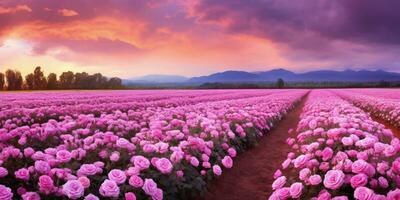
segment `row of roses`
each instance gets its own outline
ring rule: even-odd
[[[181,195],[183,191],[204,190],[206,179],[221,175],[223,167],[232,168],[233,158],[242,147],[254,141],[249,139],[260,136],[285,114],[307,91],[296,90],[289,92],[264,96],[265,91],[260,91],[256,97],[205,102],[175,107],[149,107],[140,111],[130,110],[125,112],[119,111],[98,116],[91,114],[82,114],[75,116],[65,116],[60,121],[52,120],[42,124],[34,124],[3,131],[0,137],[0,182],[6,184],[0,184],[0,199],[22,198],[27,199],[54,198],[87,199],[112,198],[140,199],[149,197],[155,199],[186,197]]]
[[[373,115],[382,119],[395,126],[396,127],[400,128],[400,92],[395,92],[390,90],[383,92],[378,92],[379,96],[372,95],[370,90],[365,91],[361,90],[360,92],[356,93],[351,93],[344,91],[336,91],[340,96]],[[397,98],[392,97],[393,93],[398,94]]]
[[[288,138],[287,142],[291,147],[293,151],[289,153],[287,158],[282,164],[282,168],[277,170],[274,176],[275,180],[272,185],[274,192],[268,199],[315,199],[322,200],[327,199],[344,200],[354,198],[360,200],[388,199],[392,200],[400,198],[400,150],[400,140],[393,136],[392,132],[381,124],[374,121],[365,112],[334,94],[326,91],[312,91],[305,106],[296,130],[290,131],[293,136]]]

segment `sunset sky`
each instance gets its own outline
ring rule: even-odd
[[[108,76],[118,76],[124,78],[134,77],[149,74],[175,74],[189,76],[197,76],[225,70],[239,70],[254,71],[267,70],[280,67],[299,72],[317,69],[381,69],[400,72],[400,0],[377,1],[373,0],[188,0],[56,0],[0,0],[0,71],[10,68],[18,69],[24,74],[33,70],[34,66],[41,66],[46,72],[83,71],[91,73],[100,72]]]

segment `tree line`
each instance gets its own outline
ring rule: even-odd
[[[46,77],[42,71],[41,67],[36,67],[33,72],[26,75],[24,80],[22,75],[19,71],[15,70],[9,69],[4,73],[0,72],[0,90],[45,90],[68,89],[118,89],[122,88],[122,80],[117,77],[108,78],[104,76],[100,73],[96,73],[91,75],[85,72],[81,72],[75,73],[71,71],[63,72],[58,78],[55,73],[51,73]]]

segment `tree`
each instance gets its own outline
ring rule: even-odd
[[[23,78],[20,72],[19,71],[15,71],[15,75],[16,79],[14,80],[16,80],[15,85],[15,90],[21,90],[23,85]]]
[[[57,89],[57,75],[54,73],[50,73],[47,78],[47,89],[48,89],[52,90]]]
[[[47,82],[45,77],[42,71],[41,72],[41,67],[39,66],[35,68],[34,73],[34,89],[38,89],[41,90],[46,89],[47,83],[45,82]]]
[[[277,82],[276,83],[277,88],[283,88],[285,84],[284,80],[282,78],[278,78]]]
[[[69,89],[73,88],[73,85],[75,80],[74,73],[70,71],[66,72],[63,72],[60,76],[59,80],[60,88],[63,89]]]
[[[120,78],[114,77],[109,80],[107,85],[109,86],[106,88],[111,89],[118,89],[122,87],[122,80]]]
[[[0,90],[6,89],[5,88],[5,75],[2,73],[0,73]]]
[[[29,74],[25,76],[25,81],[26,89],[31,90],[35,89],[34,88],[34,74],[32,73]]]
[[[76,73],[75,76],[75,81],[74,88],[77,89],[89,89],[89,74],[85,72],[80,72],[82,73]]]
[[[7,89],[10,90],[18,90],[22,89],[23,79],[21,73],[19,71],[15,71],[10,69],[8,69],[5,74],[5,75],[7,82]]]

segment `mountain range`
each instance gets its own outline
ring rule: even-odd
[[[346,70],[342,71],[326,70],[320,70],[301,73],[297,73],[280,68],[267,71],[256,72],[236,71],[231,70],[212,74],[206,76],[202,76],[187,78],[187,77],[172,75],[150,75],[128,80],[131,83],[175,83],[198,84],[209,82],[218,82],[225,83],[234,82],[238,83],[249,82],[273,82],[280,78],[281,78],[285,81],[294,82],[307,82],[311,81],[318,82],[326,81],[333,82],[346,82],[344,81],[357,82],[379,81],[383,80],[388,81],[400,81],[400,73],[384,71],[385,70]]]

